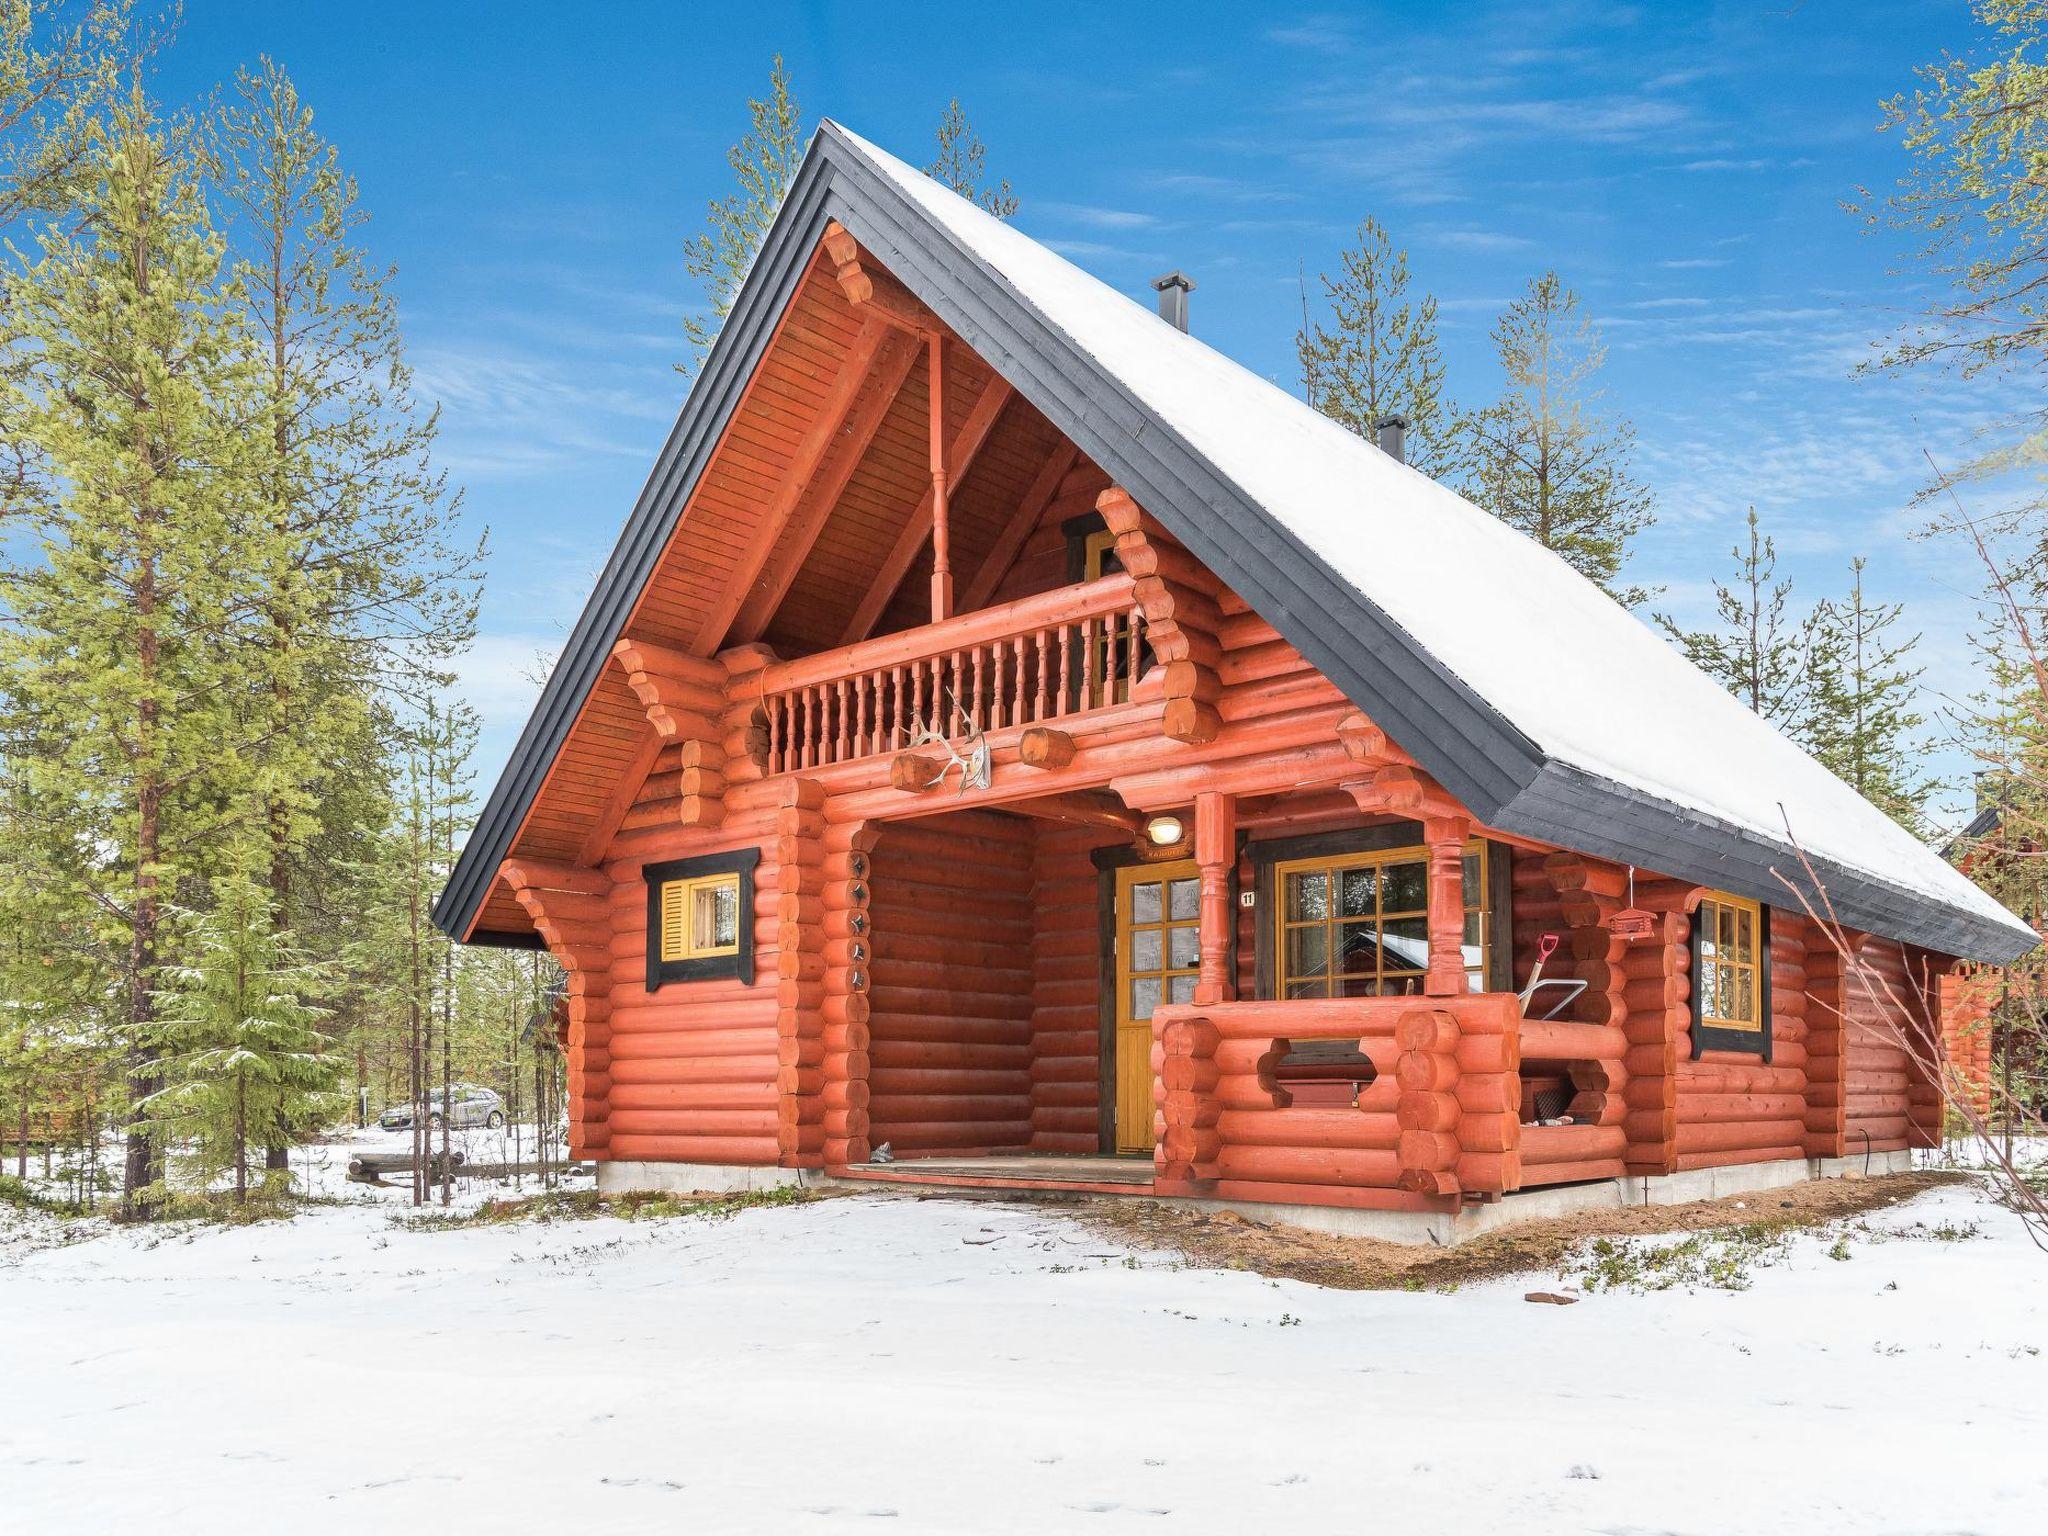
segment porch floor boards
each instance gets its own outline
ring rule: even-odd
[[[1154,1181],[1154,1166],[1150,1158],[1070,1155],[1012,1155],[1002,1156],[947,1158],[907,1158],[888,1163],[851,1165],[844,1170],[844,1178],[885,1182],[1006,1188],[1041,1188],[1109,1192],[1150,1192]]]

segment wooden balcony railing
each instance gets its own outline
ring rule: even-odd
[[[1130,575],[1121,573],[855,645],[770,666],[761,673],[760,723],[769,774],[808,770],[904,749],[922,727],[954,740],[967,733],[1030,726],[1128,702],[1151,661]]]

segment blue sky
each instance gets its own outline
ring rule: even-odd
[[[1852,554],[1868,555],[1873,592],[1906,601],[1937,691],[1967,691],[1977,576],[1963,550],[1912,538],[1923,445],[1953,464],[2000,402],[1995,385],[1851,380],[1850,368],[1915,302],[1890,240],[1869,236],[1841,204],[1902,170],[1896,139],[1875,132],[1879,102],[1942,50],[1973,46],[1973,23],[1960,0],[1858,4],[1367,6],[1310,10],[1190,3],[1172,6],[726,5],[193,1],[158,83],[172,100],[192,100],[263,51],[284,62],[361,184],[371,249],[398,269],[397,289],[422,389],[444,404],[443,460],[494,543],[482,639],[462,682],[487,721],[478,777],[489,784],[532,704],[534,655],[559,648],[681,401],[681,319],[693,302],[679,248],[726,182],[724,156],[779,49],[809,116],[829,115],[920,163],[946,99],[957,94],[1023,203],[1018,225],[1125,292],[1174,265],[1195,275],[1194,330],[1248,366],[1292,387],[1299,270],[1329,266],[1361,216],[1373,213],[1410,249],[1416,278],[1439,296],[1454,395],[1480,402],[1495,388],[1486,332],[1501,304],[1546,265],[1578,289],[1607,343],[1606,406],[1633,419],[1659,514],[1633,569],[1682,620],[1702,619],[1747,505],[1757,504],[1802,597],[1840,588]]]

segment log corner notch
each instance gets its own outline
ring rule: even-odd
[[[609,912],[611,880],[598,871],[573,865],[530,859],[508,859],[498,872],[531,919],[551,955],[563,966],[567,977],[568,1039],[566,1061],[571,1116],[568,1132],[570,1154],[576,1158],[603,1159],[609,1140],[610,1041],[609,1016],[611,922]]]
[[[649,787],[649,792],[667,791],[657,797],[672,802],[675,825],[716,827],[724,820],[730,705],[727,667],[718,661],[696,657],[664,646],[628,638],[619,640],[612,651],[662,745],[679,748],[674,780]]]
[[[1097,508],[1115,539],[1118,558],[1134,579],[1134,598],[1142,612],[1165,703],[1161,730],[1170,739],[1197,744],[1213,741],[1222,728],[1217,703],[1220,696],[1219,584],[1194,556],[1152,519],[1145,516],[1128,491],[1113,485],[1098,496]],[[1133,679],[1133,699],[1145,693],[1145,683]]]
[[[1609,919],[1626,902],[1630,876],[1625,868],[1562,851],[1546,857],[1543,871],[1559,898],[1576,976],[1588,984],[1577,1006],[1585,1022],[1619,1030],[1625,1043],[1616,1062],[1578,1064],[1571,1073],[1575,1094],[1568,1111],[1574,1118],[1625,1129],[1624,1166],[1628,1176],[1662,1176],[1677,1172],[1679,1042],[1689,1028],[1690,920],[1704,889],[1684,882],[1637,873],[1632,904],[1657,916],[1658,927],[1648,941],[1627,941],[1612,934]]]
[[[1456,1197],[1468,1202],[1490,1201],[1521,1187],[1519,1087],[1518,999],[1504,994],[1474,994],[1408,1010],[1396,1024],[1399,1187],[1428,1197]]]

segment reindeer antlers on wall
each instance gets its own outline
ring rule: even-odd
[[[939,727],[939,714],[936,702],[931,722],[918,722],[907,747],[936,746],[945,752],[946,760],[925,787],[934,789],[943,783],[947,774],[957,767],[961,776],[957,793],[963,794],[970,788],[984,789],[990,787],[992,776],[990,753],[985,734],[974,726],[949,689],[944,693],[958,731],[966,737],[964,754]]]

